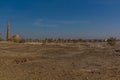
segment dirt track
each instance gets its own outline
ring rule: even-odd
[[[0,43],[0,80],[120,80],[120,54],[119,50],[120,48],[118,44],[114,49],[111,47],[106,46],[106,44],[104,43],[90,43],[70,44],[52,44],[40,45],[24,44],[4,43]]]

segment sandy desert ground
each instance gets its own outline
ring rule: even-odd
[[[30,43],[24,44],[10,43],[4,42],[0,42],[0,80],[120,80],[120,44],[118,44],[114,47],[111,47],[109,46],[105,43],[84,43],[66,44],[47,44],[43,45],[37,44],[28,44]]]

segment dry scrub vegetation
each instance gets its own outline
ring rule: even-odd
[[[114,47],[109,45],[108,46],[106,42],[98,42],[94,43],[90,42],[72,43],[57,43],[53,44],[47,43],[43,45],[41,44],[27,44],[11,43],[1,42],[0,45],[0,80],[120,80],[120,45],[118,41]]]

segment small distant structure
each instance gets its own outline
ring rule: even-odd
[[[108,38],[104,39],[105,42],[109,41],[108,40]]]

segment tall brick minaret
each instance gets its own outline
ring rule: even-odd
[[[10,22],[8,20],[7,29],[7,41],[10,41],[11,37],[10,36]]]

